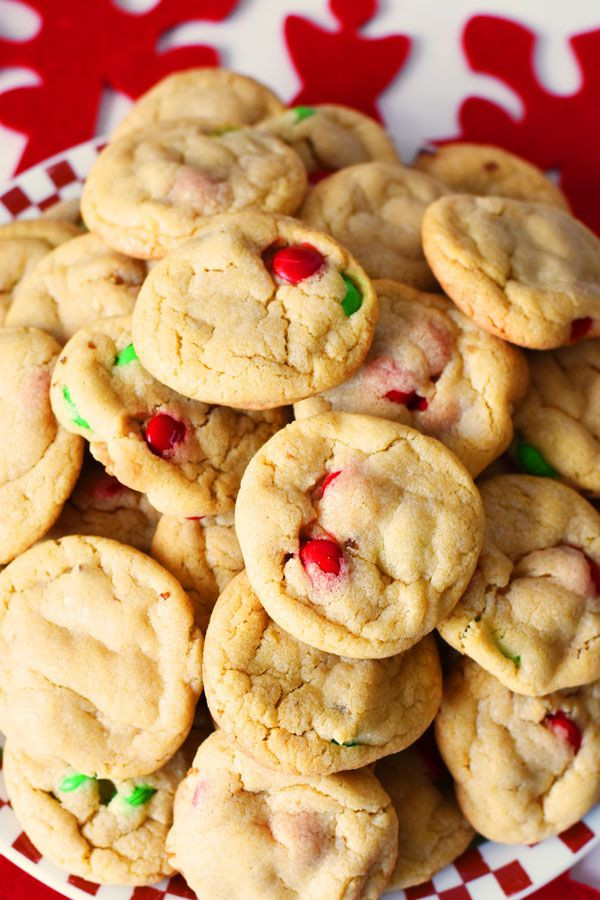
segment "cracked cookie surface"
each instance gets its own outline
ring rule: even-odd
[[[83,446],[81,439],[59,425],[51,409],[49,393],[51,374],[61,346],[50,336],[34,328],[0,328],[0,417],[3,425],[0,436],[0,500],[2,511],[0,519],[0,564],[7,563],[41,537],[57,518],[75,483],[82,464]]]
[[[252,78],[223,69],[208,67],[204,68],[193,68],[173,73],[160,81],[137,100],[111,136],[113,140],[141,127],[187,118],[199,119],[208,127],[216,130],[233,126],[251,125],[284,110],[284,105],[273,92]]]
[[[181,396],[156,380],[139,362],[132,343],[130,316],[102,320],[78,332],[66,345],[54,370],[51,399],[57,417],[67,429],[89,440],[92,455],[125,485],[146,494],[151,504],[162,512],[184,516],[197,516],[225,512],[233,507],[243,470],[256,451],[287,420],[284,411],[251,412],[207,405]]]
[[[128,134],[106,147],[94,163],[86,181],[81,201],[82,215],[87,226],[115,249],[131,256],[146,259],[158,258],[194,236],[213,215],[255,207],[276,213],[293,213],[301,203],[306,189],[306,173],[301,160],[290,147],[268,134],[249,129],[231,131],[221,134],[207,134],[203,124],[189,118],[148,127]]]
[[[465,816],[478,832],[494,842],[530,844],[560,833],[578,821],[600,798],[600,682],[535,698],[516,695],[471,660],[461,659],[445,682],[442,706],[436,721],[436,737],[442,755],[456,782],[457,799]]]
[[[550,479],[518,475],[504,475],[479,483],[486,519],[484,545],[474,576],[467,590],[452,612],[437,628],[444,639],[462,653],[469,655],[514,691],[533,696],[592,681],[600,677],[600,514],[574,490]]]
[[[80,772],[104,778],[129,778],[158,770],[182,744],[192,724],[195,704],[201,689],[202,635],[193,622],[191,604],[178,582],[155,561],[131,547],[106,538],[70,536],[57,541],[44,541],[23,554],[0,573],[0,719],[2,731],[18,747],[35,747],[40,757],[63,760]]]
[[[467,195],[450,195],[431,204],[423,217],[422,236],[425,255],[440,285],[458,307],[484,329],[514,344],[535,349],[551,349],[582,339],[600,336],[600,240],[580,222],[564,210],[546,205],[497,197],[475,197]]]
[[[465,468],[443,444],[401,424],[369,416],[331,412],[292,423],[275,436],[257,453],[244,474],[236,507],[236,528],[250,583],[270,616],[294,637],[324,651],[355,658],[380,658],[406,651],[445,618],[464,591],[474,571],[483,536],[483,511],[479,494]]]
[[[434,637],[428,636],[406,652],[383,660],[349,659],[322,652],[292,637],[269,618],[249,584],[245,573],[241,573],[229,584],[216,603],[206,636],[203,670],[206,696],[212,715],[220,727],[233,736],[250,755],[265,766],[298,774],[321,775],[362,767],[411,744],[430,724],[438,710],[442,690],[441,669]]]
[[[475,836],[475,832],[463,816],[457,803],[452,780],[438,755],[433,736],[428,731],[417,743],[401,752],[380,760],[375,767],[375,774],[390,797],[399,821],[398,859],[387,889],[401,889],[425,882],[464,852]]]
[[[551,205],[569,211],[568,201],[558,186],[538,167],[505,149],[490,145],[465,143],[460,142],[445,145],[434,150],[427,150],[420,152],[413,164],[416,168],[440,179],[456,193],[484,196],[491,195]]]
[[[373,283],[379,301],[379,316],[374,339],[363,365],[349,380],[334,388],[295,404],[294,411],[298,419],[332,409],[377,416],[409,425],[441,441],[454,452],[475,477],[509,446],[513,431],[511,414],[513,402],[523,396],[527,383],[527,368],[524,357],[515,349],[479,328],[442,295],[424,293],[390,280],[380,280]]]
[[[152,540],[151,555],[178,579],[191,600],[197,621],[203,633],[206,632],[213,608],[219,595],[227,585],[243,568],[243,561],[234,526],[234,512],[215,516],[204,516],[197,520],[165,515],[161,517]]]
[[[357,369],[367,352],[374,333],[377,314],[377,298],[369,280],[350,254],[329,236],[311,229],[296,220],[253,211],[241,214],[219,217],[207,225],[200,236],[172,253],[153,268],[140,292],[133,318],[134,343],[143,363],[159,380],[185,396],[214,403],[260,409],[284,405],[340,383]]]
[[[436,281],[423,254],[421,235],[421,222],[427,206],[449,191],[441,181],[423,173],[389,162],[370,162],[348,167],[317,184],[310,191],[297,216],[305,222],[330,234],[351,252],[371,278],[390,278],[423,290],[435,289]]]
[[[175,799],[174,824],[167,841],[171,864],[180,870],[198,896],[236,900],[323,900],[376,900],[382,892],[394,867],[397,845],[397,820],[388,797],[369,770],[312,778],[292,775],[264,768],[241,751],[221,730],[210,736],[198,749],[191,771],[179,787]]]
[[[515,416],[515,427],[521,439],[541,454],[544,462],[569,484],[596,497],[600,496],[600,340],[589,340],[577,345],[556,350],[529,354],[528,359],[531,381],[529,389]],[[523,458],[522,447],[517,443],[517,458],[526,471],[530,471],[527,457]]]
[[[377,160],[401,162],[393,142],[378,122],[357,110],[337,104],[317,104],[310,106],[294,107],[262,121],[257,127],[284,141],[296,151],[302,160],[309,174],[309,180],[319,180],[340,169],[355,164]]]
[[[44,856],[71,874],[99,884],[145,885],[154,883],[174,873],[166,858],[166,836],[171,825],[174,795],[189,766],[193,753],[182,749],[158,771],[144,776],[115,782],[86,775],[59,761],[44,761],[33,758],[7,741],[3,757],[3,772],[12,807],[21,824],[36,847]]]
[[[5,318],[13,300],[14,293],[23,279],[32,272],[37,263],[57,246],[81,234],[81,229],[68,222],[43,219],[33,220],[18,220],[0,226],[0,325],[4,324]]]
[[[146,266],[142,261],[133,259],[111,249],[97,235],[87,234],[67,242],[48,254],[20,284],[6,319],[6,325],[28,325],[43,329],[63,345],[78,330],[101,318],[131,314],[140,287],[146,275]]]

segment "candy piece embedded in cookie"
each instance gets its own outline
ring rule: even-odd
[[[298,639],[331,654],[368,659],[392,656],[413,646],[453,609],[474,572],[483,537],[483,509],[479,494],[465,468],[444,445],[404,425],[369,416],[330,412],[292,423],[265,444],[250,463],[244,475],[236,507],[236,528],[250,583],[273,621]]]
[[[68,222],[62,221],[54,221],[42,218],[33,220],[20,220],[0,225],[0,326],[4,323],[6,315],[12,303],[14,291],[25,277],[32,271],[39,261],[57,246],[81,234],[81,229]]]
[[[125,544],[129,544],[146,553],[150,553],[151,542],[160,516],[144,495],[123,485],[90,456],[88,456],[73,492],[63,507],[60,516],[46,537],[54,539],[72,534],[108,537]]]
[[[181,396],[159,382],[140,364],[132,341],[130,316],[101,320],[76,334],[65,346],[54,371],[51,393],[54,412],[67,429],[87,438],[93,456],[122,483],[145,494],[152,505],[161,512],[183,516],[196,516],[223,513],[233,507],[243,470],[256,451],[288,419],[284,411],[250,412],[206,405]]]
[[[515,694],[471,660],[462,659],[444,683],[444,698],[436,722],[436,737],[442,755],[456,782],[457,799],[465,816],[478,832],[494,842],[531,844],[560,833],[578,821],[600,798],[600,682],[536,697],[527,697]]]
[[[166,385],[193,399],[252,409],[272,408],[290,403],[342,382],[359,367],[371,343],[377,318],[377,299],[370,281],[349,253],[329,236],[306,227],[298,221],[254,211],[221,217],[208,224],[197,238],[172,253],[152,269],[140,293],[133,317],[133,340],[143,365]]]
[[[499,196],[555,206],[569,211],[570,207],[565,196],[558,186],[538,167],[505,149],[490,145],[458,142],[420,151],[413,164],[416,168],[442,180],[456,193]]]
[[[138,99],[113,133],[112,140],[119,138],[135,129],[161,124],[173,120],[179,121],[183,118],[200,119],[207,127],[216,131],[243,125],[253,125],[267,117],[283,112],[285,106],[272,91],[254,79],[225,69],[207,67],[187,69],[173,73],[164,78]]]
[[[37,849],[52,862],[71,873],[94,883],[116,885],[139,885],[152,884],[173,873],[166,854],[166,836],[171,825],[175,790],[185,775],[194,754],[182,749],[158,771],[144,776],[114,782],[81,773],[57,760],[41,760],[31,757],[8,741],[3,755],[3,773],[14,813]]]
[[[442,295],[423,293],[389,279],[373,282],[379,300],[379,316],[375,337],[363,365],[349,380],[323,393],[296,403],[294,410],[297,419],[332,409],[378,416],[409,425],[440,440],[454,452],[475,477],[509,446],[512,435],[512,405],[526,390],[528,377],[525,359],[518,351],[479,328]]]
[[[387,889],[400,889],[424,883],[465,851],[475,836],[475,831],[464,818],[456,801],[453,782],[438,753],[432,730],[428,730],[417,742],[407,749],[379,761],[374,772],[390,796],[399,821],[398,857],[394,871]]]
[[[306,189],[306,173],[302,162],[295,152],[280,140],[266,133],[248,129],[209,134],[202,123],[190,119],[157,124],[135,131],[108,145],[97,158],[86,181],[81,201],[82,214],[88,228],[98,234],[113,248],[128,255],[145,259],[159,258],[191,238],[216,214],[257,208],[276,213],[293,213],[301,203]]]
[[[463,312],[485,330],[517,345],[537,349],[551,349],[584,339],[600,336],[600,240],[580,222],[564,210],[551,206],[498,197],[475,197],[467,195],[450,195],[431,204],[424,215],[422,231],[425,256],[442,288]]]
[[[350,896],[370,900],[378,899],[388,881],[396,859],[398,826],[389,798],[373,774],[367,770],[320,777],[297,776],[265,768],[245,754],[223,731],[217,731],[200,746],[191,770],[176,792],[173,826],[167,840],[170,863],[179,870],[199,897],[226,897],[230,900],[278,900],[283,897],[301,897],[305,900],[344,900]]]
[[[251,756],[267,767],[313,776],[360,768],[411,744],[428,727],[437,712],[441,698],[442,678],[438,653],[433,636],[428,636],[404,653],[381,660],[349,659],[320,651],[292,637],[269,618],[249,584],[245,573],[241,573],[229,584],[216,603],[207,632],[203,668],[206,697],[216,724],[234,737]]]
[[[326,179],[311,189],[298,215],[306,223],[330,234],[352,253],[371,278],[390,278],[423,290],[430,290],[436,288],[436,281],[423,254],[421,235],[421,222],[427,206],[449,191],[441,181],[425,174],[390,162],[372,162],[348,167]]]
[[[8,562],[44,535],[56,520],[76,481],[82,464],[83,440],[59,425],[50,406],[50,378],[60,347],[51,336],[33,328],[0,328],[0,418],[2,425],[0,440],[0,564]]]
[[[519,475],[504,475],[479,483],[486,519],[484,545],[475,573],[467,590],[452,612],[438,627],[442,637],[463,654],[469,655],[514,692],[535,696],[600,679],[600,655],[597,648],[600,637],[600,514],[585,500],[569,487],[548,479]]]
[[[191,728],[196,701],[201,690],[202,635],[194,624],[191,604],[177,580],[153,560],[129,546],[101,537],[68,536],[58,541],[44,541],[15,559],[0,575],[0,728],[17,747],[34,748],[41,758],[54,758],[68,762],[77,772],[104,778],[126,779],[156,771],[177,751]]]
[[[206,516],[190,519],[165,515],[161,517],[153,537],[151,555],[178,579],[188,595],[194,607],[196,619],[204,634],[217,598],[227,585],[243,568],[243,561],[234,526],[234,515],[232,511],[218,516]]]
[[[142,261],[133,259],[111,249],[97,235],[87,234],[67,242],[48,254],[20,284],[6,319],[6,325],[31,325],[46,331],[63,344],[78,330],[101,318],[131,314],[139,290],[147,273],[146,265]]]
[[[531,380],[529,389],[515,416],[515,423],[518,433],[515,449],[515,456],[520,467],[529,474],[561,478],[578,489],[597,497],[600,496],[600,340],[592,340],[550,352],[531,353],[528,357]]]
[[[357,110],[337,104],[318,104],[313,106],[300,106],[289,109],[259,123],[256,128],[265,131],[284,141],[298,153],[308,172],[310,182],[315,183],[342,168],[360,163],[379,160],[395,163],[401,162],[393,142],[378,122]]]

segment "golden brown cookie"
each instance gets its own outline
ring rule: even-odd
[[[254,457],[244,474],[236,507],[236,528],[249,580],[261,603],[275,622],[299,640],[332,654],[370,659],[392,656],[413,646],[453,609],[473,574],[483,538],[483,511],[480,497],[466,469],[450,451],[439,442],[403,425],[370,416],[331,412],[292,423],[268,441]]]
[[[369,349],[377,318],[377,298],[368,278],[350,254],[326,234],[312,230],[295,220],[256,211],[214,219],[196,239],[168,255],[148,276],[137,301],[133,319],[133,339],[143,365],[163,383],[189,398],[251,409],[271,408],[295,401],[340,383],[357,369]]]

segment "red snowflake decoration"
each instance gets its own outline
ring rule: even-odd
[[[453,139],[492,143],[502,146],[528,159],[542,168],[559,170],[561,186],[569,198],[575,214],[600,234],[600,131],[597,120],[600,107],[600,29],[573,36],[568,40],[581,69],[582,83],[578,91],[568,96],[553,94],[540,83],[535,70],[534,54],[537,37],[534,31],[516,22],[498,16],[474,16],[466,25],[463,35],[464,51],[471,69],[499,79],[522,99],[525,114],[516,119],[495,103],[482,98],[470,97],[461,104],[459,115],[460,135]]]
[[[158,40],[171,28],[188,20],[220,21],[230,14],[239,0],[162,0],[150,11],[140,14],[128,12],[118,7],[110,0],[26,0],[26,4],[39,14],[43,22],[36,35],[22,43],[0,38],[0,65],[22,67],[32,70],[40,77],[41,84],[16,88],[0,95],[0,123],[28,136],[28,141],[18,167],[19,171],[69,146],[77,144],[93,136],[104,84],[135,98],[170,72],[193,66],[213,66],[219,63],[218,51],[206,46],[187,46],[160,53],[157,49]]]
[[[392,35],[376,39],[364,38],[359,32],[360,27],[373,17],[377,8],[377,0],[329,0],[329,7],[341,25],[337,31],[328,31],[301,17],[290,15],[285,20],[285,37],[290,57],[304,86],[293,99],[292,104],[328,102],[344,104],[358,109],[379,120],[381,116],[377,107],[377,98],[391,83],[404,66],[410,50],[411,40],[404,35]]]

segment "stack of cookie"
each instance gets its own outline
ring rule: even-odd
[[[0,686],[0,726],[8,738],[3,765],[14,810],[41,853],[75,874],[103,884],[149,884],[178,869],[202,898],[377,898],[385,888],[420,884],[465,850],[477,831],[493,840],[531,843],[570,826],[600,798],[600,514],[575,489],[600,496],[600,415],[597,398],[600,337],[600,242],[568,213],[561,191],[533,166],[499,149],[459,144],[421,155],[407,168],[378,123],[335,104],[287,109],[265,86],[225,70],[193,70],[168,77],[137,102],[93,166],[78,210],[0,228],[0,250],[7,260],[0,399],[9,425],[0,441],[5,512],[0,531]]]

